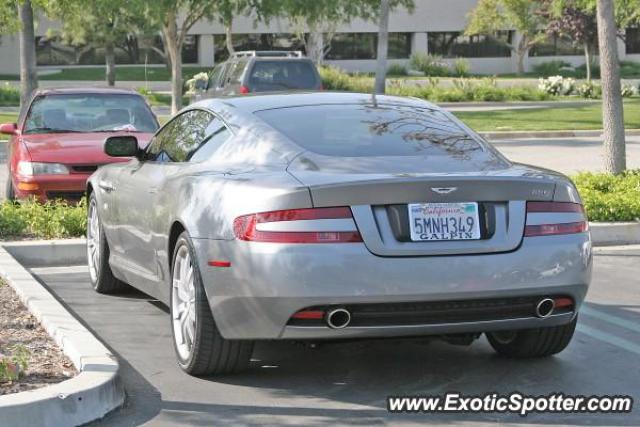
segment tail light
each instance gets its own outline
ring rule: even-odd
[[[248,94],[250,91],[248,87],[243,85],[241,86],[240,87],[239,92],[242,94]]]
[[[527,216],[524,236],[529,237],[581,233],[588,230],[588,222],[582,205],[577,203],[563,202],[527,202]],[[550,223],[548,214],[553,214],[550,218],[554,221]]]
[[[362,238],[356,228],[350,208],[346,207],[333,207],[329,208],[315,208],[284,210],[265,212],[241,216],[234,220],[234,233],[237,239],[246,241],[280,243],[341,243],[362,242]]]

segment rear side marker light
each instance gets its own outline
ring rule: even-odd
[[[348,219],[354,221],[350,208],[346,207],[332,207],[330,208],[311,208],[273,211],[240,216],[234,220],[234,233],[237,239],[246,241],[280,243],[342,243],[363,242],[360,233],[354,227],[354,231],[327,230],[321,227],[323,220]],[[288,222],[291,221],[308,221],[307,231],[267,231],[258,229],[258,224]],[[314,226],[318,226],[318,231],[312,231]]]
[[[210,266],[217,267],[231,267],[231,262],[229,261],[216,260],[212,260],[208,262],[209,267]]]
[[[525,227],[524,236],[527,237],[572,234],[580,233],[588,231],[588,223],[585,215],[583,206],[577,203],[563,202],[527,202],[527,222],[529,222],[535,214],[556,214],[560,217],[564,214],[579,214],[578,218],[574,215],[568,215],[570,222],[562,222],[542,224],[527,224]],[[583,219],[580,221],[575,221],[575,219]]]

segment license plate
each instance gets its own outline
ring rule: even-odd
[[[479,223],[478,206],[477,202],[467,202],[463,203],[425,203],[408,205],[409,213],[411,241],[440,241],[463,240],[476,240],[481,238]]]

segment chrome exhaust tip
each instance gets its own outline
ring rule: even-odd
[[[540,300],[536,306],[535,311],[537,317],[542,318],[546,318],[550,316],[553,312],[555,308],[555,301],[550,298],[545,298]]]
[[[326,322],[329,327],[333,329],[341,329],[347,327],[351,320],[351,315],[349,311],[343,308],[336,308],[328,312],[326,316]]]

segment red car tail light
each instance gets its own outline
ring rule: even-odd
[[[242,94],[248,94],[250,91],[248,87],[243,85],[241,86],[240,87],[239,92]]]
[[[524,234],[527,237],[569,234],[581,233],[588,230],[588,222],[582,205],[577,203],[563,202],[527,202],[527,223]],[[567,222],[555,220],[558,222],[535,224],[536,214],[557,214],[561,216],[566,214],[567,218]],[[534,225],[529,223],[534,221]]]
[[[311,208],[284,210],[265,212],[241,216],[234,220],[234,233],[237,239],[246,241],[280,243],[343,243],[362,242],[362,238],[356,228],[350,208],[346,207],[333,207],[329,208]],[[332,220],[347,220],[342,224],[338,224]]]

